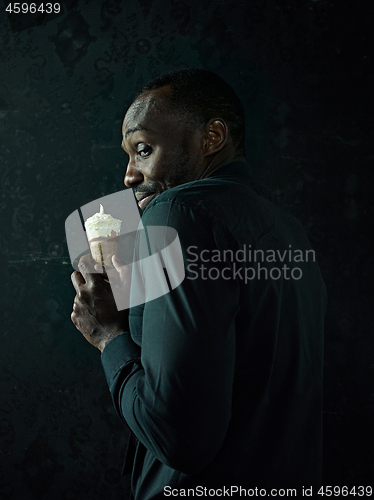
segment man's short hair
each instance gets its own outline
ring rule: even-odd
[[[138,98],[144,92],[158,89],[166,85],[170,86],[170,101],[180,112],[188,117],[194,127],[200,126],[213,118],[222,118],[226,123],[232,138],[236,153],[245,155],[245,115],[243,106],[238,96],[231,86],[217,74],[207,70],[195,68],[187,68],[169,72],[148,82],[145,86],[137,95]]]

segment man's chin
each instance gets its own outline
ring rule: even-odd
[[[145,209],[157,195],[157,193],[154,193],[138,201],[138,205],[141,210],[144,211]]]

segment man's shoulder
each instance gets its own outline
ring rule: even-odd
[[[143,214],[142,219],[143,224],[147,226],[158,225],[177,226],[179,229],[188,227],[192,228],[197,224],[201,226],[210,225],[220,215],[217,209],[216,197],[219,191],[223,189],[217,182],[212,183],[202,181],[194,181],[177,186],[169,189],[157,196],[147,207]]]
[[[225,218],[225,216],[230,217],[236,211],[235,208],[252,200],[252,206],[264,203],[268,201],[257,193],[247,182],[244,182],[240,179],[214,177],[210,177],[205,179],[197,180],[183,184],[169,189],[155,198],[147,208],[146,212],[148,217],[157,206],[161,209],[161,205],[167,205],[174,210],[189,210],[197,214],[213,217],[219,216]]]
[[[155,199],[155,203],[168,203],[183,204],[192,207],[196,207],[196,201],[202,201],[197,205],[203,206],[214,200],[218,196],[226,193],[233,188],[232,183],[215,178],[207,178],[205,179],[197,180],[182,184],[167,190],[161,194]]]
[[[169,225],[185,230],[191,230],[197,225],[203,225],[225,229],[239,239],[246,234],[251,234],[252,241],[258,240],[273,227],[276,232],[280,231],[284,234],[304,232],[301,225],[293,216],[277,206],[269,199],[261,188],[262,186],[253,177],[239,176],[216,176],[183,184],[172,188],[157,196],[148,206],[143,215],[143,221],[145,225]]]

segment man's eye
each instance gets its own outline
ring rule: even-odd
[[[138,155],[144,158],[144,157],[148,157],[152,151],[152,148],[148,146],[142,146],[137,152]]]

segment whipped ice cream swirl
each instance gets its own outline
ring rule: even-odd
[[[111,214],[105,214],[103,206],[100,203],[100,212],[95,214],[87,219],[85,222],[85,226],[88,240],[91,240],[97,238],[109,238],[117,236],[120,234],[121,223],[122,221],[111,216]]]

